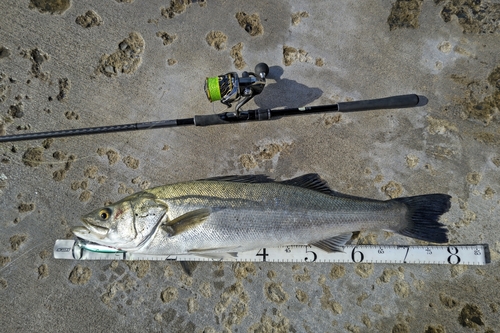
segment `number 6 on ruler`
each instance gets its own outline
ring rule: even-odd
[[[356,251],[356,247],[354,247],[351,254],[351,258],[353,262],[358,263],[362,262],[364,259],[364,254],[360,251]],[[360,254],[357,256],[355,255]]]

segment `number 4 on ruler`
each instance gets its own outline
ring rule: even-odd
[[[266,248],[261,248],[263,249],[260,249],[256,255],[257,256],[262,256],[262,261],[266,262],[266,258],[269,254],[266,253]]]

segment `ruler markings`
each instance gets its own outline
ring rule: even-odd
[[[293,262],[348,263],[431,264],[471,265],[483,265],[490,262],[488,244],[444,245],[349,245],[344,247],[344,252],[328,253],[313,246],[299,245],[270,248],[262,248],[257,250],[238,253],[236,258],[213,259],[192,255],[159,255],[143,253],[125,252],[109,252],[117,250],[72,240],[57,240],[54,247],[54,257],[58,259],[99,260],[133,260],[188,261],[240,261],[263,262]]]

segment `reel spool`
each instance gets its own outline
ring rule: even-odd
[[[255,72],[243,72],[240,78],[236,72],[232,72],[214,77],[206,78],[204,89],[208,99],[211,103],[219,100],[224,104],[231,108],[233,102],[238,102],[236,106],[236,113],[238,113],[240,108],[251,99],[262,92],[266,83],[266,77],[269,72],[269,68],[267,64],[263,63],[258,63],[255,68]]]

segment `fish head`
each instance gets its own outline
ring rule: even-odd
[[[125,198],[117,202],[95,210],[87,214],[82,217],[83,227],[76,227],[71,230],[76,236],[85,240],[118,249],[128,251],[135,250],[145,245],[155,234],[166,215],[168,208],[165,202],[159,200],[151,193],[141,192]]]

